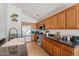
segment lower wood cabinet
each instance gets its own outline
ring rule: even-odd
[[[52,55],[55,56],[60,56],[60,48],[56,45],[52,45],[53,49],[52,47]]]
[[[45,49],[46,49],[46,41],[44,37],[42,40],[42,48]]]
[[[73,54],[68,51],[64,49],[61,49],[61,53],[60,51],[61,54],[59,55],[64,56],[73,56]]]
[[[48,40],[46,40],[46,49],[45,49],[48,53],[48,54],[52,55],[52,42]]]
[[[42,48],[46,51],[48,51],[46,52],[50,55],[52,55],[52,44],[51,40],[47,39],[48,38],[43,38],[42,41]]]
[[[72,47],[68,46],[65,45],[56,41],[50,40],[52,39],[44,38],[42,40],[42,48],[51,56],[73,56],[74,54],[74,49]]]

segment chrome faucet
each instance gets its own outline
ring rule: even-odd
[[[9,42],[10,40],[10,39],[14,38],[18,38],[18,30],[15,28],[10,28],[9,31]],[[11,33],[12,30],[15,30],[17,32],[15,33]],[[12,37],[13,36],[15,37]]]

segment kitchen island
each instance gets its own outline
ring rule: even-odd
[[[27,55],[26,44],[24,38],[16,38],[14,39],[13,39],[7,42],[0,46],[0,56],[26,56]]]
[[[64,41],[60,39],[53,37],[48,36],[50,37],[46,37],[44,34],[42,41],[42,47],[45,51],[49,53],[49,55],[54,56],[79,56],[79,43],[69,42]]]

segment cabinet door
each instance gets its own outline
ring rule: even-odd
[[[73,29],[77,28],[77,9],[74,7],[72,7],[66,10],[67,21],[66,25],[67,23],[67,28],[69,29]]]
[[[39,21],[36,25],[37,29],[39,29]]]
[[[52,55],[52,43],[48,41],[46,41],[46,51],[50,54],[48,55]]]
[[[66,23],[65,18],[65,11],[64,11],[58,14],[58,28],[61,29],[65,29],[66,27],[65,21]]]
[[[53,47],[52,50],[52,55],[55,56],[60,56],[60,48],[56,45],[53,44],[52,47]]]
[[[45,25],[44,19],[43,21],[42,19],[42,24]]]
[[[47,19],[44,20],[45,25],[45,29],[47,29]]]
[[[48,25],[47,28],[50,29],[50,16],[47,21]]]
[[[42,48],[45,49],[46,49],[46,42],[44,38],[42,40]]]
[[[73,54],[63,49],[61,49],[61,56],[73,56]]]
[[[33,23],[32,26],[33,29],[36,29],[36,23]]]
[[[45,21],[45,29],[49,29],[49,19],[48,17]]]
[[[50,19],[50,29],[56,29],[57,27],[57,15],[53,15],[55,16],[51,16]]]
[[[77,27],[79,30],[79,4],[76,5],[77,11]]]

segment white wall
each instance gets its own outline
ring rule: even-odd
[[[11,28],[16,28],[18,30],[18,34],[20,35],[17,36],[21,36],[21,10],[18,8],[10,4],[8,4],[7,9],[7,36],[9,32],[10,27]],[[18,18],[16,19],[19,21],[15,22],[17,21],[11,21],[11,17],[10,16],[14,13],[18,14]]]
[[[4,38],[5,36],[6,38],[7,29],[6,31],[7,27],[6,24],[7,26],[7,15],[6,17],[7,13],[7,8],[5,7],[7,7],[5,3],[0,3],[0,39]]]

